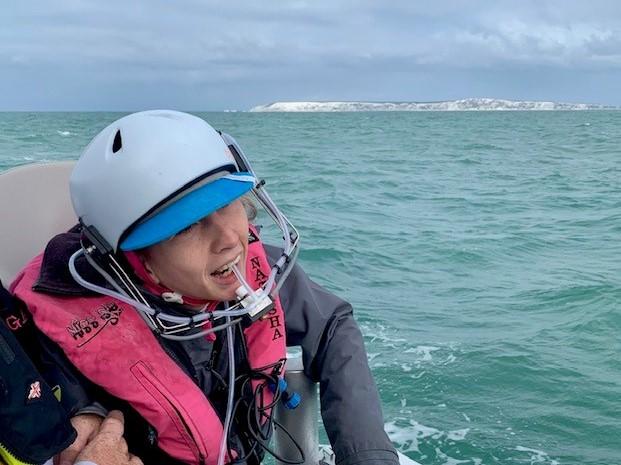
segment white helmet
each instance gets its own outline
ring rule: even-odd
[[[72,173],[70,180],[70,193],[75,212],[90,238],[109,251],[140,249],[164,240],[244,194],[254,187],[256,180],[250,173],[240,172],[233,156],[221,135],[202,119],[182,112],[157,110],[131,114],[116,121],[99,133],[84,150]]]
[[[68,264],[71,275],[82,286],[97,293],[114,297],[137,308],[149,326],[164,337],[172,339],[194,339],[239,323],[239,317],[259,318],[271,308],[271,296],[276,294],[293,268],[299,248],[299,236],[295,228],[273,202],[264,187],[264,182],[258,183],[249,161],[233,137],[217,132],[200,118],[184,113],[160,110],[135,113],[118,120],[99,133],[87,147],[75,167],[70,179],[70,192],[74,209],[83,226],[83,232],[88,241],[71,256]],[[238,302],[228,309],[197,313],[191,316],[180,316],[153,309],[114,256],[118,249],[128,251],[143,248],[166,239],[252,190],[253,195],[281,230],[283,241],[281,256],[274,261],[267,279],[260,289],[253,289],[234,265],[233,269],[241,284]],[[83,278],[74,265],[82,254],[112,287],[102,287]],[[222,319],[228,322],[195,332],[196,328]]]

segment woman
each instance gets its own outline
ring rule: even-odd
[[[396,452],[385,434],[378,395],[369,370],[360,332],[353,319],[351,306],[311,281],[295,263],[298,245],[298,234],[270,199],[236,142],[195,116],[171,111],[149,111],[126,116],[108,126],[86,147],[71,176],[71,198],[81,226],[54,238],[43,253],[27,266],[13,284],[13,292],[27,303],[39,328],[56,344],[87,380],[92,399],[125,412],[129,449],[146,463],[188,463],[261,462],[273,427],[272,406],[279,400],[295,401],[282,382],[286,345],[302,345],[305,371],[312,380],[320,382],[322,417],[339,464],[398,463]],[[248,220],[245,195],[252,193],[282,230],[283,249],[261,244],[258,231]],[[302,457],[285,458],[300,462]]]

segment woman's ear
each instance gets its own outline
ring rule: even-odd
[[[141,253],[139,257],[147,273],[151,279],[155,284],[160,284],[160,280],[155,272],[149,263],[147,254]]]

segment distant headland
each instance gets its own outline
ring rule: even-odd
[[[563,110],[567,111],[588,110],[618,110],[619,107],[606,105],[579,103],[564,103],[548,101],[518,101],[488,98],[469,98],[460,100],[427,102],[365,102],[343,101],[306,101],[274,102],[269,104],[256,106],[248,111],[253,112],[343,112],[366,111],[554,111]]]

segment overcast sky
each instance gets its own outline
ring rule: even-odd
[[[259,104],[285,100],[434,101],[473,97],[491,97],[524,100],[548,100],[621,105],[621,1],[545,0],[504,1],[494,0],[435,1],[401,0],[230,1],[186,0],[21,0],[3,3],[0,13],[0,110],[132,110],[160,107],[194,110],[246,109]]]

